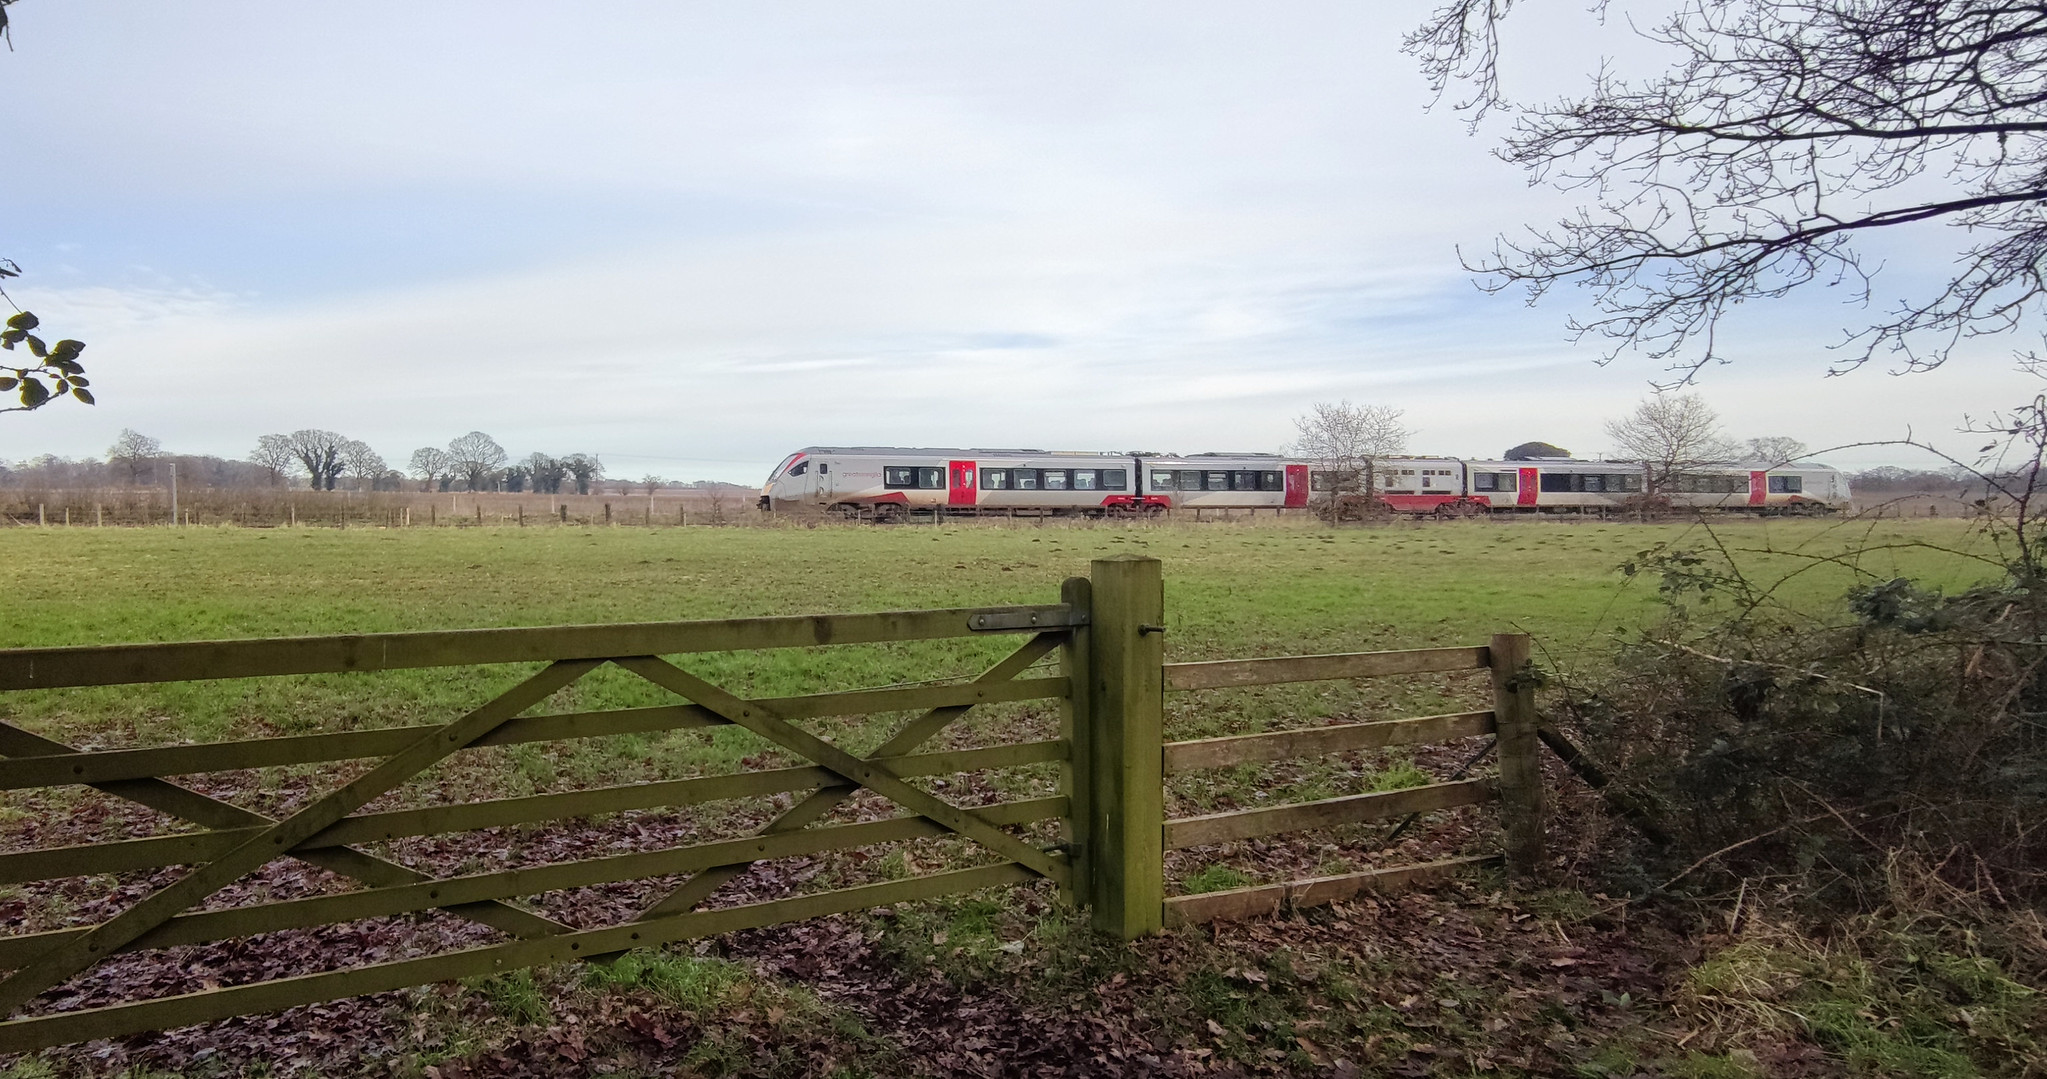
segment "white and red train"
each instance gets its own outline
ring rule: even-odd
[[[1303,460],[1268,454],[1175,455],[1031,450],[870,447],[809,447],[788,456],[772,472],[758,501],[763,510],[890,521],[916,514],[979,515],[1150,515],[1178,509],[1244,510],[1306,508],[1335,491],[1334,477]],[[1647,470],[1639,463],[1545,459],[1533,461],[1469,461],[1453,458],[1381,458],[1373,466],[1378,499],[1397,513],[1452,516],[1492,513],[1602,513],[1626,510],[1644,500]],[[1850,507],[1846,477],[1825,466],[1769,467],[1716,466],[1684,469],[1655,496],[1673,507],[1771,513],[1823,513]]]

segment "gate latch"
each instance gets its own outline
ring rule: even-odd
[[[969,630],[989,632],[1057,628],[1087,625],[1090,620],[1089,612],[1071,607],[1052,607],[981,611],[968,616]]]

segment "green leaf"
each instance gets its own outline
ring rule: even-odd
[[[12,389],[18,384],[19,379],[15,377],[0,377],[0,391],[4,391]]]
[[[90,381],[81,375],[73,375],[71,380],[75,386],[86,386],[90,385]]]
[[[91,405],[96,403],[93,395],[81,386],[74,385],[71,392],[73,397],[87,405]]]
[[[83,366],[67,357],[52,355],[47,365],[68,375],[75,375],[83,372]]]
[[[11,350],[26,336],[26,331],[15,329],[10,329],[0,333],[0,348]]]
[[[39,326],[39,320],[30,312],[23,311],[14,315],[7,320],[6,325],[11,329],[17,329],[25,331],[34,329]]]
[[[40,359],[47,357],[48,351],[44,342],[33,334],[25,335],[25,340],[32,355]]]
[[[74,358],[82,351],[85,346],[83,342],[72,339],[62,339],[50,348],[53,356],[60,356],[66,358]]]
[[[38,407],[47,402],[50,396],[49,389],[32,376],[21,380],[19,395],[19,399],[24,407],[32,409]]]

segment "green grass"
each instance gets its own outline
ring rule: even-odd
[[[1258,525],[692,529],[515,528],[446,530],[16,529],[0,532],[0,564],[9,601],[0,611],[0,647],[678,619],[1050,601],[1066,576],[1085,574],[1089,559],[1127,552],[1152,554],[1165,562],[1171,650],[1184,657],[1258,646],[1420,644],[1469,639],[1516,627],[1565,645],[1638,617],[1652,590],[1628,586],[1614,567],[1657,542],[1703,546],[1709,537],[1697,526],[1530,522],[1431,523],[1333,531],[1290,522]],[[1966,541],[1959,521],[1874,523],[1736,522],[1719,529],[1728,542],[1759,551],[1743,561],[1773,578],[1856,545]],[[1950,586],[1980,574],[1960,560],[1927,548],[1898,546],[1862,560],[1875,576],[1909,575]],[[1847,568],[1830,566],[1802,574],[1792,595],[1812,599],[1836,596],[1852,577]]]
[[[1590,661],[1610,634],[1640,625],[1658,609],[1654,582],[1621,575],[1619,564],[1651,546],[1729,544],[1746,572],[1782,585],[1785,601],[1823,610],[1857,579],[1909,576],[1951,590],[1984,575],[1985,565],[1937,547],[1982,548],[1959,522],[1740,522],[1721,528],[1529,521],[1407,524],[1331,531],[1302,521],[1240,525],[678,529],[12,530],[0,533],[0,647],[686,619],[1047,602],[1092,559],[1132,551],[1164,561],[1170,661],[1480,643],[1497,631],[1531,632],[1547,665]],[[106,747],[446,721],[522,677],[524,666],[263,679],[0,695],[0,718],[74,742]],[[1966,1074],[1974,1047],[1945,1028],[1913,1026],[1940,992],[1995,1004],[1973,1021],[2017,1043],[2038,1004],[1965,955],[1927,953],[1922,981],[1859,978],[1852,964],[1798,970],[1808,1034],[1869,1074]],[[475,982],[494,1034],[550,1022],[564,993],[641,996],[685,1012],[753,1011],[808,1037],[863,1039],[849,1021],[796,992],[762,986],[740,965],[673,952],[637,953],[582,973],[518,972]],[[456,758],[410,792],[427,801],[537,792],[793,763],[744,730],[726,727],[484,750]],[[957,982],[1041,977],[1056,985],[1110,976],[1127,955],[1089,942],[1085,928],[1060,910],[1023,916],[1007,894],[903,905],[889,921],[882,949],[910,968],[932,968]],[[1311,1067],[1299,1036],[1402,1039],[1384,1008],[1348,1011],[1356,970],[1302,982],[1289,963],[1250,972],[1219,958],[1186,981],[1181,1005],[1233,1055]],[[1167,736],[1188,739],[1317,722],[1456,711],[1487,698],[1483,677],[1446,675],[1174,695]],[[685,657],[688,669],[747,696],[830,691],[976,673],[1021,642],[1010,637]],[[1428,783],[1432,775],[1405,752],[1215,770],[1173,778],[1173,814]],[[1058,727],[1051,701],[977,709],[942,741],[953,746],[1050,736]],[[668,704],[666,693],[609,668],[557,695],[554,710]],[[967,844],[921,841],[874,859],[868,880],[927,872],[977,857]],[[1189,893],[1272,879],[1212,858],[1173,872]],[[874,745],[900,716],[818,722],[811,729],[858,752]],[[61,809],[72,794],[53,790],[14,794],[0,809],[0,828]],[[1744,1075],[1742,1056],[1714,1051],[1661,1061],[1673,1074]],[[456,1058],[481,1045],[451,1018],[439,1043],[411,1048],[419,1060]],[[1049,792],[1053,770],[1041,766],[992,779],[1005,797]],[[1591,901],[1576,893],[1554,893],[1531,903],[1542,918],[1569,925]],[[712,1038],[692,1061],[715,1073],[753,1049]],[[1740,998],[1707,964],[1697,985],[1721,1002]],[[1593,1067],[1627,1072],[1638,1051],[1619,1044]],[[1306,1000],[1336,1015],[1320,1027],[1296,1026]],[[1879,1022],[1831,1002],[1890,1001]],[[294,769],[269,769],[264,781],[286,784]]]

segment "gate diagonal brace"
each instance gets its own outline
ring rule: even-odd
[[[1021,841],[954,806],[905,782],[884,766],[856,756],[797,727],[757,703],[743,700],[694,676],[655,656],[613,659],[616,664],[694,702],[862,786],[866,786],[908,810],[928,818],[1063,886],[1067,879],[1066,867],[1052,856]]]
[[[210,829],[233,829],[274,826],[274,819],[156,777],[89,784],[95,789]],[[373,888],[403,886],[435,879],[426,874],[349,846],[289,851],[290,856]],[[499,900],[452,905],[439,909],[523,939],[572,931],[572,927]],[[79,752],[76,748],[0,721],[0,756],[27,757]]]
[[[666,896],[641,911],[635,920],[648,920],[692,909],[729,881],[744,873],[754,863],[746,862],[705,870],[690,877]],[[935,708],[908,722],[902,729],[872,752],[872,756],[883,757],[909,754],[973,708],[971,704]],[[766,835],[799,830],[819,820],[858,791],[858,784],[841,784],[818,789],[766,825],[759,834]],[[973,680],[977,684],[1001,682],[1015,678],[1060,645],[1066,637],[1064,633],[1050,632],[1035,636],[1021,648]]]
[[[0,1013],[12,1013],[50,987],[63,982],[275,858],[286,853],[361,806],[408,781],[603,664],[605,660],[558,661],[475,710],[418,738],[411,746],[217,858],[191,871],[82,935],[65,940],[25,964],[0,983]]]

